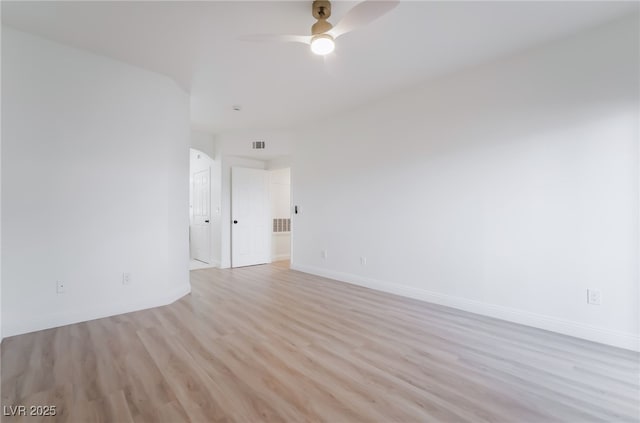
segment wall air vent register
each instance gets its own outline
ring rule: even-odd
[[[274,218],[273,221],[273,233],[291,232],[290,231],[291,223],[291,219],[289,218]]]

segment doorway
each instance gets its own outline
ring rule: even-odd
[[[286,262],[287,267],[291,256],[291,205],[290,172],[289,168],[263,169],[236,167],[231,167],[231,267],[240,267],[275,262]]]
[[[210,229],[211,210],[210,203],[210,181],[211,169],[209,168],[192,173],[192,201],[191,208],[192,212],[191,227],[191,258],[206,264],[210,263],[211,236]]]
[[[270,192],[271,214],[272,223],[271,228],[271,256],[272,262],[282,262],[283,265],[288,265],[291,258],[291,235],[292,231],[291,208],[291,185],[290,168],[286,168],[270,169]]]
[[[189,231],[190,257],[190,269],[214,267],[214,255],[212,237],[213,227],[216,214],[212,212],[212,202],[213,174],[214,160],[206,154],[196,149],[190,149],[190,166],[189,211],[190,220]]]

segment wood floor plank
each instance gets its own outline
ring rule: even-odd
[[[6,422],[48,421],[65,422],[364,422],[640,422],[640,354],[424,302],[400,297],[290,270],[285,262],[237,269],[208,269],[191,271],[192,293],[171,305],[4,339],[1,350],[2,406],[56,405],[56,417],[3,416]]]

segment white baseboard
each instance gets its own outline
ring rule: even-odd
[[[209,269],[219,267],[219,266],[214,263],[208,263],[200,262],[195,264],[192,262],[189,267],[189,271],[196,270]]]
[[[7,324],[3,327],[2,334],[4,338],[17,335],[82,322],[93,320],[116,315],[162,306],[170,304],[191,292],[191,288],[190,283],[167,291],[165,295],[159,297],[149,298],[142,301],[104,305],[90,309],[71,311],[60,313],[38,316],[28,319],[23,319],[18,322],[12,322]]]
[[[290,254],[281,254],[277,255],[272,255],[271,260],[272,262],[285,260],[289,260],[290,258]]]
[[[291,263],[291,269],[348,283],[368,288],[458,309],[478,314],[563,334],[634,351],[640,351],[640,337],[634,334],[609,330],[582,323],[478,301],[426,290],[419,288],[377,280],[352,274],[334,271],[312,266]]]

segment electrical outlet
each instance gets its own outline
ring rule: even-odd
[[[56,293],[58,294],[62,294],[66,292],[66,288],[64,282],[60,281],[56,281]]]
[[[591,289],[587,289],[587,303],[593,305],[601,305],[602,303],[602,295],[600,290]]]
[[[132,281],[131,274],[126,272],[124,274],[123,272],[122,281],[123,285],[130,285]]]
[[[326,249],[325,249],[321,251],[321,254],[323,259],[327,259],[328,257],[328,253]]]
[[[360,261],[361,265],[366,265],[367,263],[367,258],[362,256],[361,258],[360,256]]]

